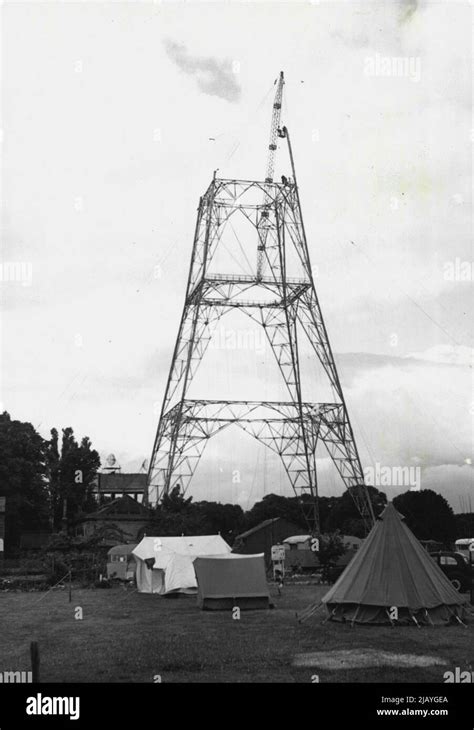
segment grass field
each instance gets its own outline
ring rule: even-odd
[[[230,612],[201,612],[194,597],[171,599],[137,593],[120,587],[107,590],[73,590],[72,603],[68,602],[67,590],[55,590],[48,593],[30,592],[3,593],[0,597],[0,671],[29,670],[29,642],[35,640],[39,642],[41,665],[40,676],[41,682],[153,682],[157,674],[165,682],[310,682],[315,674],[321,682],[443,682],[443,672],[458,666],[463,669],[474,668],[474,625],[430,628],[402,627],[353,627],[329,622],[321,625],[325,614],[321,611],[300,626],[295,619],[295,613],[321,597],[328,587],[287,585],[281,597],[273,590],[274,610],[242,612],[240,620],[233,620]],[[297,653],[342,650],[378,650],[388,652],[435,656],[444,660],[447,666],[399,668],[384,666],[356,669],[321,670],[316,667],[303,668],[292,666]],[[74,619],[77,607],[82,608],[83,620]]]

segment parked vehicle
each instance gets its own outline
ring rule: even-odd
[[[461,592],[466,592],[470,590],[473,577],[473,572],[469,563],[467,563],[463,556],[455,552],[439,551],[440,552],[430,553],[431,557],[436,561],[441,569],[449,579],[455,588]]]
[[[285,569],[287,573],[296,572],[316,572],[322,568],[319,558],[318,550],[312,543],[312,539],[310,535],[296,535],[284,539],[282,543],[285,548]],[[331,576],[337,576],[345,569],[346,565],[350,562],[361,545],[363,541],[355,536],[343,535],[339,535],[345,547],[345,553],[332,563],[330,567],[335,569],[330,571]]]
[[[469,563],[470,558],[469,554],[470,550],[470,546],[474,543],[474,538],[462,538],[455,541],[455,551],[462,554],[466,559]]]

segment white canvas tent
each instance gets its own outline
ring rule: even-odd
[[[158,537],[144,537],[140,543],[134,548],[133,553],[137,565],[136,570],[136,576],[137,588],[139,592],[154,593],[163,595],[173,593],[195,593],[197,589],[196,577],[192,561],[198,556],[214,556],[230,554],[232,550],[219,534],[206,536]]]

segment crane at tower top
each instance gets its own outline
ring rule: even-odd
[[[282,70],[276,82],[277,86],[273,105],[270,132],[270,138],[268,148],[267,163],[265,177],[265,182],[269,185],[273,184],[273,179],[275,163],[275,157],[277,146],[277,138],[280,132],[280,126],[284,78],[284,74]],[[265,189],[261,223],[259,234],[260,241],[258,246],[257,255],[257,281],[261,281],[265,259],[265,253],[269,222],[268,206],[271,199],[269,189]]]
[[[276,143],[277,139],[278,131],[280,127],[281,114],[284,79],[284,74],[281,70],[277,83],[277,87],[273,104],[272,117],[270,131],[270,138],[268,150],[267,165],[266,169],[265,182],[269,183],[273,183],[273,178],[275,162],[275,155],[277,147]]]

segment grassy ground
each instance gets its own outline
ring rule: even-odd
[[[230,612],[203,612],[198,609],[194,597],[171,599],[137,593],[120,587],[108,590],[74,590],[70,604],[66,590],[55,590],[49,593],[3,593],[0,597],[0,671],[29,669],[29,643],[33,640],[39,641],[41,664],[41,682],[152,682],[157,674],[163,682],[310,682],[317,673],[321,682],[442,682],[444,672],[457,666],[474,669],[474,623],[465,628],[455,626],[418,629],[414,627],[354,627],[328,622],[322,626],[323,610],[301,625],[296,622],[295,613],[321,597],[328,587],[316,586],[285,586],[283,596],[274,595],[275,610],[242,612],[240,620],[233,620]],[[332,671],[293,667],[294,656],[298,653],[352,648],[381,650],[389,652],[437,656],[446,660],[446,666],[406,669],[383,666],[371,668]],[[75,619],[76,607],[82,607],[83,620]]]

